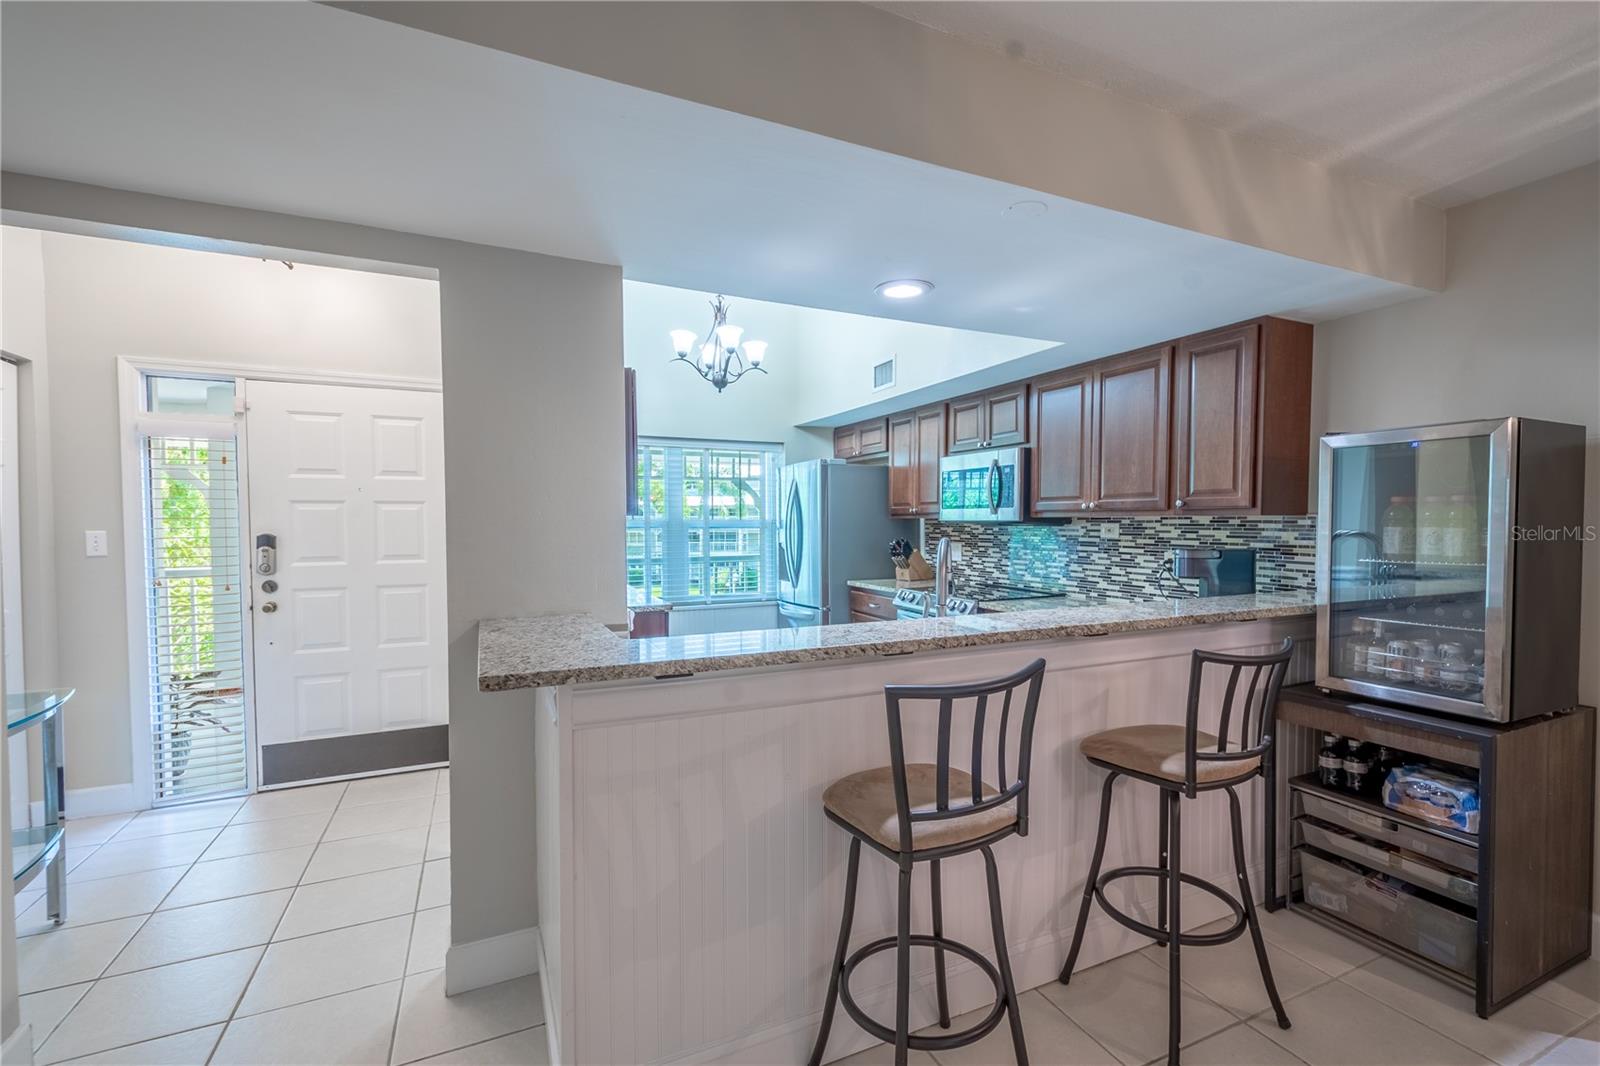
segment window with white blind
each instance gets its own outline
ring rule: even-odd
[[[776,598],[776,540],[779,471],[784,460],[781,444],[640,439],[636,472],[640,514],[627,518],[627,571],[629,587],[641,593],[643,601],[681,605]]]
[[[240,792],[248,787],[245,684],[244,609],[237,443],[232,436],[185,435],[169,431],[140,436],[143,473],[151,736],[155,803],[164,804]],[[153,389],[151,407],[159,407]]]

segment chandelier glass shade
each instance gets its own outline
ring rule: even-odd
[[[743,340],[744,328],[727,322],[728,307],[723,297],[719,294],[710,305],[713,313],[712,325],[703,339],[690,329],[674,329],[669,332],[676,359],[689,365],[720,392],[747,373],[754,371],[766,373],[762,365],[768,344],[761,340]]]

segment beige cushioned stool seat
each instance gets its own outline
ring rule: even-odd
[[[1103,731],[1084,738],[1079,748],[1085,757],[1134,772],[1178,782],[1185,781],[1186,728],[1182,725],[1137,725]],[[1259,768],[1260,756],[1248,759],[1229,761],[1197,760],[1196,783],[1207,783],[1246,776]],[[1218,741],[1216,736],[1203,732],[1196,732],[1197,752],[1216,752]]]
[[[828,787],[822,796],[825,809],[886,847],[898,851],[901,843],[892,767],[880,767],[843,777]],[[1015,798],[1000,805],[963,816],[912,822],[912,850],[923,850],[957,844],[981,838],[1016,822]],[[908,802],[913,813],[936,810],[938,770],[936,764],[906,764]],[[949,771],[949,805],[952,810],[971,803],[972,777],[952,766]],[[986,784],[982,786],[985,799],[1000,793]]]

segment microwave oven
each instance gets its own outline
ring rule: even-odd
[[[1020,522],[1026,518],[1026,496],[1028,477],[1026,465],[1028,450],[1019,446],[951,454],[941,459],[939,485],[939,519],[948,522]]]

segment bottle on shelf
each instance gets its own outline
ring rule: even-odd
[[[1370,745],[1353,740],[1347,742],[1342,762],[1343,778],[1343,788],[1353,793],[1365,793],[1369,788],[1372,771],[1373,749]]]
[[[1444,497],[1430,496],[1424,499],[1417,514],[1416,537],[1416,558],[1419,563],[1436,563],[1445,560],[1444,547],[1446,514],[1448,507]]]
[[[1449,498],[1442,523],[1441,560],[1453,564],[1468,564],[1476,561],[1477,534],[1476,525],[1476,508],[1472,506],[1470,497],[1458,493]]]
[[[1417,524],[1413,496],[1390,496],[1389,505],[1383,515],[1381,523],[1381,553],[1385,559],[1411,561],[1416,558]]]
[[[1349,677],[1360,677],[1366,675],[1368,649],[1371,641],[1370,626],[1367,620],[1358,618],[1353,624],[1351,633],[1342,640],[1340,654],[1340,663],[1342,674]]]
[[[1342,788],[1344,784],[1344,773],[1343,764],[1345,749],[1344,740],[1335,734],[1329,733],[1324,735],[1323,745],[1318,754],[1318,779],[1321,784],[1330,788]]]
[[[1366,646],[1365,674],[1371,677],[1378,678],[1385,676],[1386,654],[1386,641],[1382,622],[1374,620],[1371,624],[1372,639]]]

